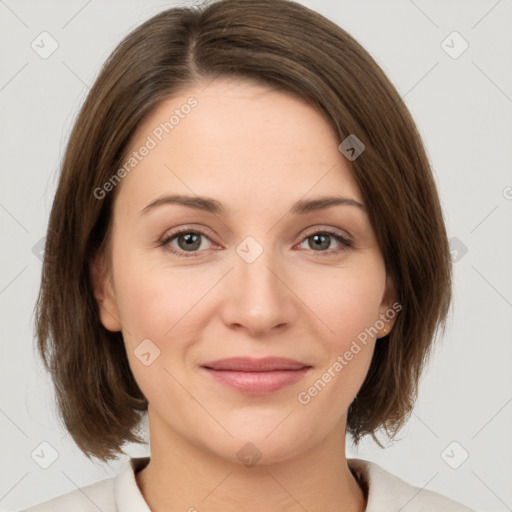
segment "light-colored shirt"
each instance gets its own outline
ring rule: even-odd
[[[419,488],[409,484],[373,462],[361,459],[349,458],[347,462],[350,469],[365,490],[367,497],[367,512],[475,512],[474,510],[433,491]],[[149,463],[149,457],[130,458],[117,475],[75,490],[24,510],[20,512],[99,512],[151,512],[136,482],[135,474]]]

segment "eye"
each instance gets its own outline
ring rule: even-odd
[[[327,230],[323,231],[317,231],[307,236],[301,244],[308,243],[309,247],[312,247],[314,252],[321,253],[320,255],[325,256],[331,255],[334,253],[338,253],[351,247],[352,247],[352,243],[344,235],[337,231],[331,230]],[[341,244],[336,248],[326,251],[333,241]]]
[[[172,232],[159,243],[172,253],[180,257],[193,257],[200,256],[202,251],[207,249],[203,243],[203,239],[211,241],[207,235],[201,231],[184,228],[178,231]],[[325,230],[321,231],[314,231],[305,237],[299,246],[309,241],[309,245],[312,251],[318,253],[322,256],[327,256],[341,252],[353,246],[351,241],[340,232],[333,230]],[[339,243],[338,247],[328,250],[333,241]],[[175,241],[177,245],[171,243]]]
[[[182,229],[182,230],[169,234],[161,243],[161,245],[167,247],[170,251],[178,256],[192,257],[197,256],[196,251],[201,248],[204,249],[202,242],[202,238],[209,239],[203,232],[189,229]],[[177,241],[178,247],[172,245],[170,241]],[[182,254],[185,252],[192,253],[190,254]]]

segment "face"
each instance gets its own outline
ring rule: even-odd
[[[111,274],[108,278],[98,259],[94,264],[95,294],[100,305],[102,324],[111,331],[122,330],[131,369],[149,404],[150,439],[181,439],[198,448],[236,462],[241,448],[250,441],[261,453],[261,463],[281,461],[314,447],[334,433],[345,433],[346,414],[367,373],[377,338],[385,335],[382,319],[395,300],[392,283],[387,279],[383,259],[347,160],[338,149],[340,142],[323,116],[300,99],[282,92],[243,81],[219,79],[209,85],[190,89],[159,105],[140,125],[128,153],[138,150],[140,158],[117,186],[113,215]],[[228,368],[209,363],[232,357],[293,359],[301,370],[277,364],[271,368]],[[151,202],[172,195],[187,196],[199,204],[198,197],[215,201],[206,209],[175,202]],[[296,205],[326,197],[343,197],[350,201],[318,209]],[[389,333],[393,321],[385,323]]]

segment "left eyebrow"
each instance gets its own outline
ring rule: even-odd
[[[164,195],[154,200],[141,210],[140,215],[145,214],[159,206],[167,204],[180,204],[195,209],[207,211],[214,214],[225,215],[227,212],[226,208],[218,201],[212,198],[207,197],[180,195]],[[291,207],[290,212],[295,215],[303,215],[315,211],[338,205],[346,205],[356,207],[364,212],[366,211],[365,206],[354,199],[341,196],[333,196],[331,197],[322,197],[310,200],[299,200]]]
[[[306,214],[311,212],[320,210],[337,205],[345,205],[357,207],[365,213],[366,209],[364,205],[354,199],[341,196],[334,196],[332,197],[323,197],[311,200],[299,200],[293,205],[290,211],[293,214]]]

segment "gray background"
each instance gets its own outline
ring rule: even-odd
[[[478,510],[501,512],[512,509],[512,378],[511,365],[512,262],[512,31],[512,4],[510,0],[451,1],[403,0],[389,1],[301,1],[336,22],[365,46],[392,80],[415,117],[436,175],[455,260],[454,310],[449,326],[421,383],[419,398],[410,422],[399,434],[400,441],[382,450],[369,439],[356,450],[347,442],[347,455],[372,460],[414,485],[441,492]],[[60,162],[74,117],[104,60],[125,34],[150,16],[177,3],[150,1],[26,1],[0,0],[0,130],[1,164],[0,211],[2,249],[0,255],[1,356],[0,361],[0,506],[4,510],[17,510],[116,474],[124,459],[102,466],[93,464],[79,450],[57,420],[52,385],[35,354],[33,336],[33,309],[39,285],[41,266],[37,243],[44,237]],[[59,44],[54,54],[43,59],[30,45],[40,42],[44,30]],[[32,453],[51,453],[46,441],[59,456],[46,470]],[[470,45],[457,59],[452,56],[463,46],[452,35],[443,46],[441,42],[456,30]],[[128,447],[131,456],[148,455],[147,447]],[[45,39],[45,48],[50,49],[51,39]]]

